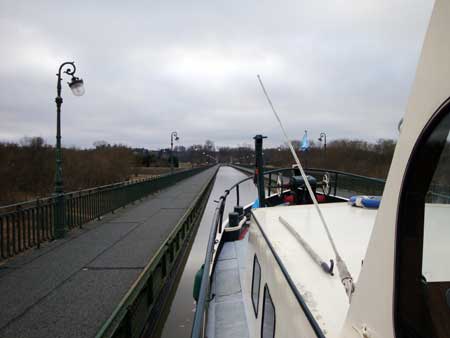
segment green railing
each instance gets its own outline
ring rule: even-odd
[[[159,190],[202,171],[209,167],[200,167],[133,182],[125,182],[68,193],[64,194],[64,211],[67,229],[71,229],[82,226],[88,222],[93,220],[135,201],[143,198]],[[35,246],[39,248],[41,243],[54,239],[54,223],[56,208],[56,197],[49,197],[6,206],[0,207],[0,259],[8,258]]]
[[[363,176],[339,171],[313,168],[305,169],[306,174],[310,175],[316,178],[318,182],[322,182],[325,176],[327,176],[329,187],[329,194],[340,197],[348,198],[354,195],[373,195],[382,196],[385,184],[385,180],[376,178]],[[265,168],[264,175],[269,182],[273,182],[277,180],[278,174],[282,175],[284,179],[294,175],[294,170],[291,168]],[[254,167],[242,166],[233,165],[233,167],[250,174],[254,172]],[[269,189],[273,188],[273,183],[270,184]]]
[[[348,198],[354,195],[371,195],[382,196],[385,184],[385,180],[348,173],[337,171],[311,168],[305,170],[308,175],[315,177],[318,181],[322,181],[325,175],[327,175],[329,180],[330,193],[336,196]]]

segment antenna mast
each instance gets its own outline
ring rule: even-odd
[[[345,263],[342,259],[336,247],[333,239],[325,219],[319,206],[315,195],[313,192],[303,168],[284,127],[265,88],[259,73],[257,77],[266,98],[279,124],[288,145],[302,176],[312,201],[318,214],[326,233],[333,250],[335,254],[336,264],[341,280],[350,301],[355,288],[354,286],[353,279]]]

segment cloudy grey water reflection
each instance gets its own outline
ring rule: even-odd
[[[190,336],[195,307],[194,300],[192,294],[195,274],[204,262],[206,248],[215,208],[217,204],[213,201],[218,199],[224,192],[234,184],[247,176],[237,170],[229,167],[220,168],[197,233],[183,271],[169,311],[168,316],[161,331],[155,336],[163,338],[186,337]],[[240,188],[240,197],[241,205],[245,205],[251,203],[257,196],[256,190],[253,184],[252,180],[244,183]],[[227,199],[226,210],[225,216],[236,204],[236,194],[232,192]]]

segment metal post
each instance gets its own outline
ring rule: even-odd
[[[263,139],[268,137],[260,135],[256,135],[254,138],[255,142],[256,164],[256,181],[258,190],[259,206],[261,207],[265,207],[265,198],[264,181],[263,154],[262,156],[263,144]]]
[[[75,71],[75,67],[73,63],[66,62],[61,65],[57,75],[58,79],[57,84],[57,96],[55,100],[57,108],[57,122],[56,145],[56,162],[55,185],[54,189],[55,209],[54,230],[55,238],[63,238],[67,232],[67,228],[65,219],[64,200],[63,186],[62,169],[61,133],[61,106],[63,102],[61,95],[61,72],[64,65],[71,65],[73,68],[73,74]]]
[[[61,85],[63,68],[67,68],[63,73],[73,77],[69,85],[76,95],[82,95],[84,92],[75,93],[74,85],[82,85],[83,83],[82,79],[79,79],[74,76],[76,69],[74,62],[63,62],[59,68],[57,75],[57,96],[55,99],[57,110],[56,143],[56,171],[55,175],[54,198],[55,207],[54,218],[54,232],[55,238],[63,238],[67,231],[67,225],[65,211],[64,191],[63,187],[62,168],[61,132],[61,106],[63,102],[61,95]]]
[[[171,142],[170,159],[170,171],[172,175],[174,170],[173,155],[173,139],[175,136],[175,141],[178,141],[179,138],[176,131],[173,131],[171,134]]]
[[[36,217],[37,241],[37,247],[39,250],[40,246],[42,233],[42,221],[41,216],[42,218],[42,213],[40,205],[40,201],[38,198],[36,201]]]
[[[337,194],[337,190],[338,178],[338,173],[335,173],[335,177],[334,188],[334,196],[338,195]]]
[[[271,194],[271,190],[272,178],[272,173],[270,173],[269,176],[268,181],[269,179],[268,192],[268,196],[272,195]]]
[[[320,135],[319,139],[318,137],[319,142],[324,142],[324,152],[326,152],[327,144],[327,136],[325,132],[321,132]]]
[[[171,143],[170,160],[170,171],[172,175],[173,173],[173,132],[171,135]]]

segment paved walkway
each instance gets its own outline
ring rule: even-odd
[[[115,214],[108,215],[102,221],[89,223],[82,229],[72,231],[66,239],[53,241],[40,249],[35,249],[17,257],[0,267],[0,338],[41,337],[93,337],[117,305],[162,243],[204,185],[214,174],[216,168],[211,168],[162,191]]]

